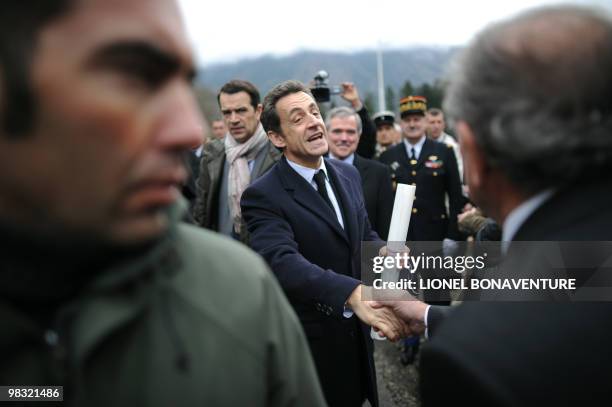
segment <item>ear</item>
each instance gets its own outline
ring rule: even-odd
[[[486,175],[488,171],[488,165],[484,153],[477,143],[471,128],[465,121],[458,121],[456,125],[456,129],[459,136],[460,148],[463,158],[465,178],[471,190],[480,190],[484,185]]]
[[[257,120],[260,120],[260,118],[263,108],[262,104],[260,102],[255,109],[255,115]]]
[[[285,139],[281,134],[274,131],[268,131],[267,134],[270,141],[274,146],[280,149],[286,148],[286,144]]]

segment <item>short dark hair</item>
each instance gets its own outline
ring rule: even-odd
[[[438,116],[442,115],[443,116],[444,114],[442,110],[438,108],[430,108],[429,110],[428,108],[427,114],[434,116]]]
[[[281,133],[280,120],[276,107],[277,102],[282,98],[288,95],[300,92],[304,92],[314,98],[310,90],[301,82],[294,80],[290,80],[277,84],[265,97],[263,103],[263,109],[260,120],[266,132],[273,131],[277,133]]]
[[[3,92],[0,96],[4,103],[4,107],[0,114],[0,128],[9,135],[15,137],[26,133],[31,130],[36,114],[36,102],[30,82],[32,55],[42,28],[53,20],[69,12],[74,4],[74,0],[3,0],[0,4],[0,69]]]
[[[259,91],[257,89],[251,82],[244,80],[235,79],[230,81],[223,85],[217,95],[217,100],[220,107],[220,97],[221,93],[230,94],[235,94],[241,92],[246,92],[250,98],[250,102],[255,110],[259,104],[261,100]]]

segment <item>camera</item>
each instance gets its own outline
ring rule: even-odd
[[[310,89],[315,99],[318,103],[329,102],[331,95],[336,95],[341,93],[341,88],[338,86],[332,86],[330,87],[328,83],[329,75],[325,70],[320,70],[315,76],[313,80],[313,85]]]

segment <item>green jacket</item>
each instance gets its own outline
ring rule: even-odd
[[[143,257],[133,259],[104,273],[72,302],[60,309],[55,327],[44,328],[0,298],[0,385],[64,385],[65,405],[92,406],[318,406],[325,405],[307,343],[298,320],[272,275],[259,257],[241,245],[213,233],[181,223],[172,228],[166,237]]]

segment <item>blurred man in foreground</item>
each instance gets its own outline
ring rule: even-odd
[[[464,52],[452,76],[444,108],[455,121],[466,166],[466,176],[473,200],[503,226],[502,239],[511,242],[508,253],[528,240],[533,249],[507,259],[515,272],[539,275],[555,270],[570,274],[577,273],[587,289],[592,287],[610,301],[610,270],[607,264],[594,271],[584,266],[593,254],[590,249],[573,250],[574,268],[566,268],[565,263],[551,265],[539,252],[538,241],[591,241],[586,247],[597,246],[597,241],[612,241],[612,136],[612,17],[605,11],[566,6],[538,9],[492,26],[480,33]],[[442,405],[452,403],[464,405],[580,405],[611,398],[609,381],[612,363],[609,340],[612,335],[612,304],[608,302],[564,302],[560,303],[516,302],[465,303],[453,311],[443,307],[428,306],[418,301],[386,302],[419,333],[427,329],[431,340],[421,356],[421,380],[424,405]],[[537,292],[534,299],[548,300]]]
[[[160,0],[86,0],[78,1],[1,2],[0,10],[0,240],[0,354],[0,383],[4,385],[63,385],[65,405],[78,406],[248,406],[324,405],[308,347],[296,317],[271,274],[258,256],[232,241],[178,222],[186,205],[177,202],[180,186],[187,176],[182,154],[201,142],[202,120],[190,86],[195,68],[176,2]]]

